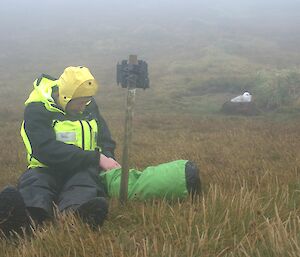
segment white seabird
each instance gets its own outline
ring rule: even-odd
[[[244,94],[242,95],[240,95],[231,99],[230,101],[233,102],[251,102],[252,98],[252,95],[248,92],[244,92]]]

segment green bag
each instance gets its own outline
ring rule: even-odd
[[[129,169],[128,188],[128,199],[134,200],[132,199],[142,200],[158,198],[170,199],[179,198],[186,198],[188,195],[185,167],[186,167],[187,160],[179,160],[162,164],[145,168],[142,172],[134,169]],[[114,169],[106,172],[102,172],[100,175],[101,179],[105,185],[107,190],[108,196],[118,198],[119,194],[121,178],[121,169]]]

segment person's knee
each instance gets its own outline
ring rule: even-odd
[[[19,180],[18,189],[24,200],[26,208],[37,209],[42,209],[51,215],[53,210],[53,202],[55,202],[57,197],[57,193],[59,189],[55,178],[45,169],[30,169],[23,174]],[[33,211],[33,215],[35,215],[35,211]]]
[[[35,169],[30,169],[24,172],[20,177],[18,183],[18,189],[22,189],[30,187],[35,186],[43,188],[49,188],[53,189],[57,187],[57,182],[55,178],[48,169],[44,168],[33,168]]]
[[[98,183],[100,179],[99,176],[99,170],[93,167],[89,167],[87,168],[77,172],[71,176],[71,177],[67,180],[71,182],[74,181],[80,181],[83,183],[87,182],[88,183]]]

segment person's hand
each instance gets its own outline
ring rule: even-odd
[[[99,164],[100,168],[101,168],[106,171],[109,170],[117,168],[121,168],[121,166],[118,162],[113,159],[106,156],[102,154],[100,154]]]

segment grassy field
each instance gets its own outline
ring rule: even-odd
[[[145,202],[132,202],[124,207],[119,206],[118,201],[111,199],[109,217],[104,226],[98,231],[92,231],[73,217],[60,216],[56,222],[48,224],[34,232],[33,236],[14,241],[0,240],[0,256],[157,256],[299,256],[300,250],[299,206],[300,202],[299,179],[300,146],[299,119],[273,119],[265,117],[247,118],[243,117],[201,116],[169,114],[144,114],[137,111],[134,121],[135,130],[132,149],[131,165],[141,169],[147,166],[178,159],[190,159],[199,164],[203,186],[203,195],[192,202],[190,198],[180,202],[167,202],[160,200]],[[1,186],[8,184],[15,184],[19,175],[23,172],[25,165],[25,154],[18,132],[20,122],[15,119],[6,122],[2,121],[0,127],[1,141]],[[117,112],[105,113],[113,134],[118,142],[117,158],[121,158],[122,140],[123,115]]]
[[[0,239],[0,256],[23,257],[85,257],[89,256],[184,257],[206,257],[228,256],[263,257],[268,256],[285,257],[300,256],[300,127],[299,111],[300,105],[299,18],[297,6],[286,11],[266,2],[265,9],[243,11],[239,5],[215,4],[206,9],[206,2],[194,9],[192,5],[182,4],[172,11],[168,0],[163,9],[153,3],[153,13],[146,16],[142,5],[128,14],[124,9],[128,4],[119,0],[120,10],[98,8],[97,1],[91,1],[94,9],[79,0],[77,10],[69,0],[65,4],[51,1],[45,10],[31,8],[25,1],[18,13],[12,0],[11,9],[0,8],[0,31],[3,36],[0,41],[0,102],[0,189],[9,184],[15,185],[20,175],[27,168],[25,151],[19,132],[23,116],[23,103],[32,89],[31,82],[43,72],[57,77],[68,65],[84,65],[90,68],[102,86],[96,99],[118,145],[116,152],[117,159],[121,160],[123,137],[125,92],[115,85],[115,64],[132,53],[149,62],[150,90],[137,92],[130,166],[141,170],[146,167],[178,159],[190,159],[199,165],[204,194],[193,201],[189,199],[178,202],[159,200],[144,202],[131,202],[122,207],[116,199],[110,199],[109,217],[101,229],[93,231],[73,217],[58,215],[57,219],[34,231],[32,235],[12,240]],[[221,104],[248,89],[262,112],[257,117],[225,116],[220,113]]]

